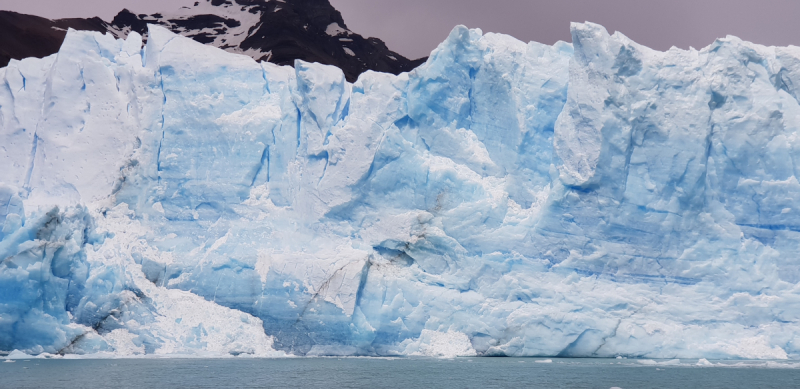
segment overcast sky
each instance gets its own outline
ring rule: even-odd
[[[377,37],[385,41],[390,49],[412,58],[426,56],[458,24],[481,28],[485,32],[502,32],[526,41],[533,40],[549,44],[559,40],[570,41],[569,21],[590,21],[604,25],[611,32],[619,30],[635,41],[660,50],[665,50],[672,46],[701,48],[711,43],[715,38],[734,35],[746,40],[768,45],[800,45],[800,0],[550,0],[330,0],[342,13],[345,21],[351,30],[362,35]],[[175,9],[194,0],[0,0],[0,9],[10,10],[53,18],[99,16],[109,21],[121,8],[128,8],[136,12],[151,13]]]

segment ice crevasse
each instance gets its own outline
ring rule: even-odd
[[[367,72],[351,85],[337,68],[298,61],[293,68],[264,63],[200,44],[152,25],[146,46],[135,32],[124,41],[92,32],[69,31],[60,52],[47,58],[13,61],[0,73],[0,350],[35,354],[186,355],[472,355],[681,358],[800,358],[800,48],[764,47],[728,36],[701,50],[654,51],[593,23],[571,25],[573,43],[527,44],[508,36],[457,27],[421,67],[399,76]]]

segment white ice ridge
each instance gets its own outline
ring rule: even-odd
[[[728,36],[701,50],[657,52],[592,23],[572,24],[573,44],[526,44],[508,36],[457,27],[420,68],[400,76],[367,72],[351,85],[337,68],[298,61],[294,67],[281,67],[209,47],[151,25],[146,48],[134,32],[124,41],[91,32],[69,31],[58,55],[12,62],[0,72],[0,352],[216,355],[470,355],[800,359],[800,104],[800,48],[763,47]]]

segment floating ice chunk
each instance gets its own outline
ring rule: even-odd
[[[19,350],[14,350],[8,354],[5,358],[7,363],[8,362],[13,362],[14,360],[18,360],[29,359],[34,358],[34,356]]]

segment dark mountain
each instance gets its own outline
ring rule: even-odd
[[[108,32],[119,38],[124,38],[133,30],[146,37],[146,24],[157,24],[202,43],[219,47],[230,52],[248,55],[258,61],[267,61],[282,65],[293,65],[295,59],[333,65],[342,69],[350,82],[367,70],[371,70],[396,74],[410,70],[424,62],[425,58],[410,60],[388,49],[380,39],[366,38],[349,31],[340,13],[326,0],[198,0],[171,13],[136,14],[124,9],[109,23],[98,18],[53,20],[6,11],[0,11],[0,67],[5,66],[11,58],[42,57],[57,52],[64,38],[67,28]]]
[[[10,59],[20,59],[28,57],[43,57],[57,52],[66,34],[68,28],[80,30],[91,30],[104,32],[108,30],[108,24],[99,18],[83,19],[66,19],[52,20],[30,15],[21,14],[8,11],[0,11],[0,67],[6,66]]]

